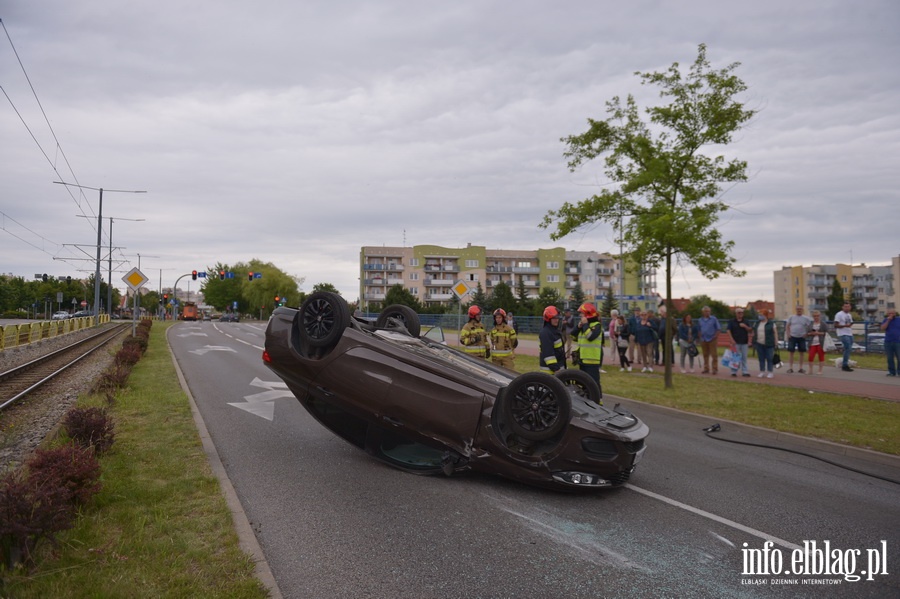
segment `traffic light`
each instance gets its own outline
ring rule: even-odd
[[[274,299],[275,305],[276,306],[280,305],[279,302],[281,298],[277,295],[276,295]]]
[[[42,281],[46,283],[47,281],[48,283],[48,276],[45,272],[42,276]]]
[[[248,280],[251,281],[253,280],[254,274],[253,272],[249,272],[248,275]]]
[[[192,272],[192,280],[197,280],[197,272],[198,271],[194,270]]]
[[[219,273],[219,278],[220,280],[224,280],[225,276],[225,271],[223,270],[222,269]]]
[[[66,279],[66,283],[69,284],[70,284],[72,280],[71,276],[67,276]]]

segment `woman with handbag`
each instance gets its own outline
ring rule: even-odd
[[[629,338],[631,333],[623,315],[618,315],[612,324],[611,329],[611,338],[617,349],[620,362],[620,371],[626,371],[631,372],[632,368],[631,363],[627,357],[627,353],[630,343]]]
[[[773,378],[774,364],[774,359],[778,342],[778,332],[774,320],[770,319],[769,310],[764,309],[759,312],[759,320],[754,328],[755,332],[755,345],[759,359],[760,369],[759,377]]]
[[[678,326],[678,341],[680,349],[680,355],[681,373],[686,373],[685,366],[685,358],[689,357],[690,372],[694,374],[694,360],[699,352],[695,344],[698,338],[700,333],[698,324],[693,322],[690,314],[686,314]]]

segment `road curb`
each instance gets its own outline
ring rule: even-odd
[[[167,345],[182,389],[188,398],[193,418],[212,472],[219,481],[221,489],[231,514],[241,549],[250,556],[254,563],[256,576],[268,591],[271,599],[284,599],[250,523],[233,487],[194,399],[189,389],[179,364],[168,342],[168,329],[166,335]]]
[[[788,440],[803,447],[815,449],[827,454],[863,458],[877,464],[900,468],[900,457],[882,452],[840,444],[825,440],[770,429],[688,411],[625,397],[604,394],[604,403],[609,403],[608,399],[622,400],[637,403],[653,408],[699,418],[705,418],[709,420],[709,424],[718,423],[739,429],[762,440],[770,441]]]

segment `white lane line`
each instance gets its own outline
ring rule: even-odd
[[[728,519],[658,494],[642,488],[636,487],[628,483],[624,487],[644,495],[720,523],[733,528],[771,542],[789,549],[802,549],[802,547],[766,533],[743,525]]]

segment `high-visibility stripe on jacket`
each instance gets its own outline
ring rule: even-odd
[[[502,323],[496,326],[490,331],[490,336],[492,344],[492,355],[500,357],[512,354],[517,344],[517,335],[514,329],[506,323]]]
[[[594,320],[588,322],[579,332],[578,342],[579,360],[585,364],[600,364],[602,361],[603,327],[600,322]]]
[[[487,348],[487,337],[486,332],[482,324],[472,319],[463,327],[459,337],[465,353],[479,357],[485,357]]]

